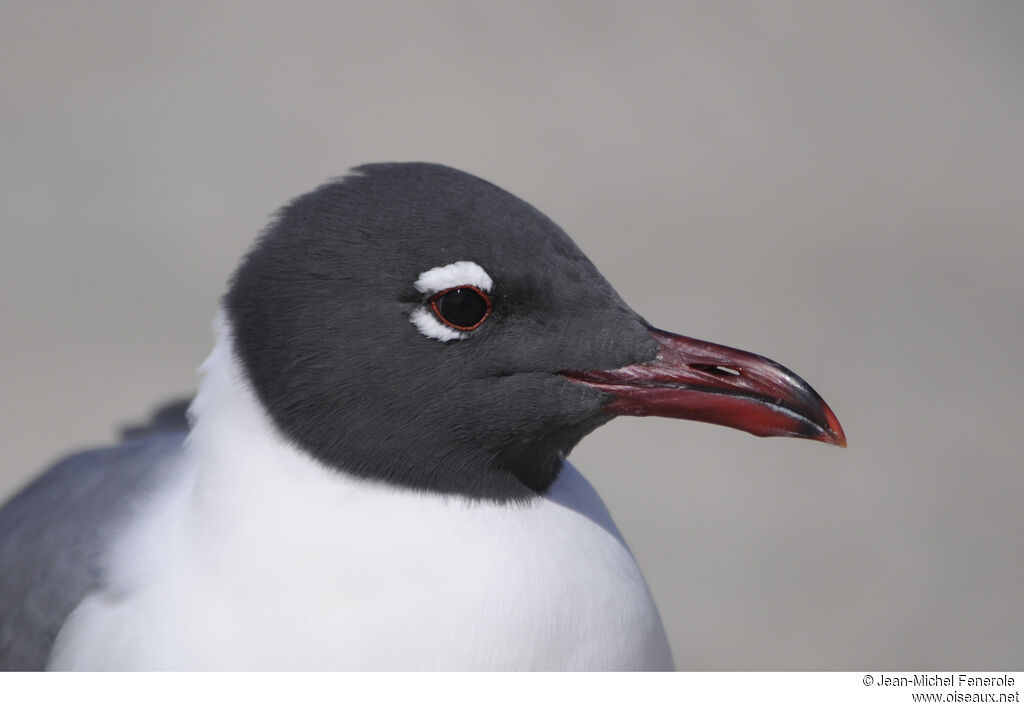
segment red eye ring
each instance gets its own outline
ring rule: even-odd
[[[471,331],[476,329],[486,320],[493,310],[493,303],[489,295],[477,286],[466,284],[445,289],[435,294],[430,298],[429,303],[435,315],[444,325],[460,331]],[[441,302],[442,298],[454,292],[470,290],[477,295],[484,305],[484,310],[472,324],[458,324],[442,313]]]

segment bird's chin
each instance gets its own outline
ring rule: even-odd
[[[603,412],[612,415],[659,416],[700,421],[733,427],[762,437],[781,436],[811,439],[846,447],[846,437],[838,420],[827,404],[803,379],[781,365],[756,354],[651,328],[649,333],[658,345],[658,353],[652,361],[628,365],[614,370],[573,370],[561,372],[568,380],[601,392],[607,396]]]
[[[614,418],[614,414],[598,409],[593,415],[571,425],[549,426],[542,435],[532,436],[520,444],[506,446],[497,462],[507,473],[515,477],[527,491],[525,496],[544,494],[555,481],[566,459],[578,443],[587,435]]]

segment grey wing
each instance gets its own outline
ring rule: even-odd
[[[0,670],[43,670],[57,634],[68,615],[83,598],[99,586],[101,578],[101,558],[120,524],[124,522],[138,503],[174,466],[167,464],[179,452],[186,433],[182,427],[156,427],[147,434],[136,434],[119,446],[84,452],[62,460],[0,508]]]

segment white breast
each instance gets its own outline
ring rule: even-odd
[[[222,325],[221,339],[205,366],[206,375],[194,408],[198,418],[176,481],[152,500],[112,550],[107,587],[82,602],[62,629],[50,663],[57,669],[536,669],[671,669],[671,657],[659,616],[637,565],[592,487],[567,463],[549,495],[525,505],[494,504],[398,490],[330,471],[282,440],[255,401],[230,355],[230,338]]]

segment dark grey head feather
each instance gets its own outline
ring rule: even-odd
[[[545,490],[554,479],[563,458],[582,437],[609,418],[601,413],[602,394],[567,382],[558,371],[612,368],[653,358],[655,347],[640,317],[628,307],[566,234],[536,209],[490,183],[445,166],[416,163],[367,165],[300,198],[284,208],[242,263],[225,298],[239,357],[259,398],[284,436],[325,464],[348,473],[412,488],[490,499],[523,499]],[[410,321],[410,314],[426,301],[413,285],[422,272],[458,261],[473,261],[493,278],[493,314],[464,340],[442,342],[423,336]]]

